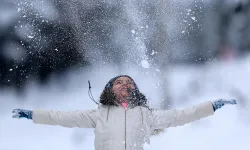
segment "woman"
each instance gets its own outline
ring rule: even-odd
[[[150,136],[155,130],[182,125],[214,114],[214,111],[226,104],[236,104],[236,100],[222,100],[222,99],[212,102],[205,102],[195,106],[182,110],[158,110],[150,109],[147,105],[147,99],[139,90],[133,79],[126,75],[121,75],[110,80],[105,87],[100,97],[100,105],[97,110],[78,111],[68,112],[48,110],[40,110],[36,109],[32,111],[28,110],[18,109],[13,109],[14,118],[23,118],[32,119],[34,123],[38,124],[57,125],[68,127],[91,128],[95,128],[95,150],[143,150],[144,143],[149,141]]]

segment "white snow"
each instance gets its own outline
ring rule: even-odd
[[[156,54],[157,54],[157,52],[153,50],[152,49],[151,56],[152,56]]]
[[[145,68],[149,68],[150,66],[149,62],[146,60],[142,60],[141,63],[142,67]]]
[[[27,37],[31,39],[35,37],[34,36],[28,35]]]
[[[131,30],[131,33],[134,34],[136,33],[135,30]]]
[[[241,101],[244,99],[238,99],[239,104],[236,106],[226,106],[216,112],[213,116],[179,127],[166,129],[165,133],[151,138],[151,145],[145,145],[145,150],[159,150],[163,149],[176,150],[187,150],[191,149],[200,150],[220,150],[224,149],[229,150],[248,150],[250,145],[249,142],[250,137],[249,94],[250,57],[238,61],[225,63],[219,62],[202,66],[203,67],[186,65],[180,66],[172,66],[171,71],[168,73],[169,79],[170,94],[175,99],[173,104],[175,108],[184,108],[203,101],[226,97],[227,98],[236,97],[232,93],[232,88],[238,89],[246,98],[247,102]],[[0,123],[0,150],[49,150],[53,149],[64,150],[74,149],[75,150],[81,150],[85,149],[94,150],[94,136],[93,129],[73,129],[56,126],[36,125],[29,120],[23,119],[11,119],[11,109],[18,108],[32,109],[37,108],[62,110],[91,109],[98,107],[89,99],[87,92],[88,88],[87,80],[91,80],[93,96],[97,99],[107,81],[112,77],[117,75],[117,71],[106,68],[98,69],[91,72],[75,72],[62,77],[55,81],[52,77],[51,84],[46,87],[39,87],[34,84],[29,86],[23,97],[15,94],[11,91],[2,91],[0,94],[0,114],[1,118]],[[157,101],[158,92],[154,88],[156,81],[155,77],[145,76],[140,71],[133,69],[132,71],[124,70],[124,73],[130,74],[134,78],[142,92],[143,92],[149,97],[151,102]]]

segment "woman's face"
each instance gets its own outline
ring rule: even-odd
[[[126,77],[120,77],[118,78],[114,81],[112,89],[118,99],[118,101],[122,101],[126,99],[129,95],[128,89],[135,89],[134,83],[130,78]]]

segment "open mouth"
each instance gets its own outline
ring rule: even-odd
[[[123,87],[119,90],[122,91],[123,91],[127,92],[128,90],[128,88],[127,87]]]
[[[127,92],[127,88],[123,88],[119,91],[123,91]]]

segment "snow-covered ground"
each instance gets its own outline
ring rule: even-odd
[[[172,66],[169,75],[169,86],[171,90],[171,95],[174,101],[173,107],[182,108],[207,100],[214,100],[218,98],[236,98],[239,103],[237,106],[230,106],[224,107],[216,112],[214,116],[180,127],[170,128],[160,135],[152,137],[151,141],[151,145],[145,145],[145,150],[219,150],[223,149],[232,150],[249,150],[250,146],[250,111],[249,107],[250,71],[250,56],[239,60],[225,63],[219,62],[208,64],[204,66]],[[34,125],[31,120],[21,119],[19,120],[11,118],[11,112],[13,108],[22,108],[29,109],[38,108],[64,110],[87,109],[93,109],[97,107],[88,96],[88,85],[87,81],[90,80],[92,84],[92,92],[97,101],[107,81],[112,77],[117,75],[116,71],[106,68],[98,69],[88,73],[83,71],[74,72],[55,81],[52,77],[50,86],[38,87],[35,83],[29,86],[25,92],[24,96],[17,95],[10,91],[1,91],[0,96],[0,150],[92,150],[94,141],[93,129],[73,129],[56,126]],[[159,103],[157,95],[156,80],[148,75],[144,76],[137,70],[131,69],[123,72],[129,74],[134,78],[142,92],[146,94],[152,105]]]

